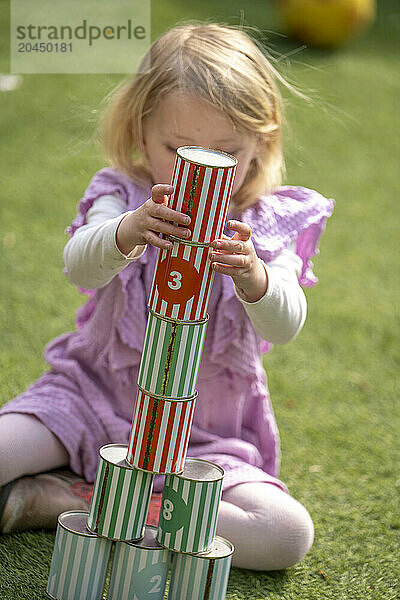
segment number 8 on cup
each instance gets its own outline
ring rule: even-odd
[[[162,514],[164,519],[169,521],[172,517],[172,512],[174,508],[174,505],[172,501],[168,499],[164,499],[163,506],[163,510]]]

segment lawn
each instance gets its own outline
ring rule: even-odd
[[[399,436],[400,432],[399,373],[400,349],[398,297],[400,291],[398,262],[399,132],[400,7],[396,0],[380,1],[377,25],[367,34],[336,52],[312,51],[271,32],[280,28],[272,2],[254,0],[250,3],[215,1],[152,0],[153,38],[180,18],[208,18],[237,24],[243,15],[246,23],[270,31],[267,37],[274,53],[282,53],[279,63],[284,74],[312,98],[309,103],[285,92],[289,126],[286,130],[287,183],[308,186],[336,199],[335,215],[330,219],[314,264],[320,284],[308,291],[308,321],[298,339],[266,356],[265,364],[282,442],[282,477],[292,493],[309,509],[316,527],[315,544],[302,563],[284,572],[262,573],[231,569],[227,600],[339,600],[393,600],[400,597]],[[120,78],[106,75],[24,75],[22,87],[13,92],[0,92],[1,196],[0,328],[1,403],[24,390],[43,371],[42,348],[52,337],[74,328],[74,312],[83,299],[62,274],[62,250],[66,240],[64,229],[74,216],[76,204],[94,172],[103,166],[103,160],[91,137],[100,101]],[[0,537],[0,600],[36,600],[44,598],[54,539],[50,531]],[[0,73],[8,70],[9,16],[8,1],[0,0]]]

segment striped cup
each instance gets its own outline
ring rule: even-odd
[[[47,587],[47,592],[50,597],[59,600],[102,600],[108,561],[112,545],[110,541],[97,537],[86,529],[88,513],[80,511],[69,511],[61,514],[58,518],[58,523],[54,548]]]
[[[107,599],[112,600],[155,600],[163,600],[168,573],[170,554],[168,550],[160,546],[156,540],[156,528],[146,525],[144,537],[140,542],[118,542],[116,546],[113,563]]]
[[[133,469],[127,464],[125,459],[127,450],[127,445],[111,444],[101,447],[100,452],[100,459],[98,465],[87,526],[89,530],[98,535],[114,540],[131,540],[141,538],[144,533],[145,522],[150,502],[154,476],[150,473]]]
[[[197,378],[207,323],[207,319],[197,322],[180,322],[160,317],[150,312],[148,320],[138,380],[138,385],[150,395],[154,394],[176,399],[192,397],[195,393]]]
[[[208,554],[194,556],[189,554],[174,553],[174,558],[172,563],[171,576],[168,595],[168,600],[225,600],[232,557],[234,550],[233,544],[223,538],[217,536],[212,544],[212,548]]]
[[[187,458],[183,472],[178,475],[168,475],[165,480],[157,536],[159,543],[171,550],[188,553],[198,553],[207,552],[211,547],[215,535],[219,505],[222,491],[223,469],[214,463],[196,458]]]
[[[169,206],[173,209],[187,214],[192,218],[189,227],[191,231],[190,242],[208,243],[221,236],[223,231],[227,211],[232,189],[237,163],[237,158],[223,152],[196,146],[182,146],[177,149],[175,164],[171,183],[174,187]]]
[[[149,298],[149,307],[154,313],[171,318],[185,320],[199,320],[204,318],[206,314],[210,292],[214,274],[208,259],[209,248],[205,246],[195,246],[175,241],[171,250],[160,250],[158,256],[151,290]]]
[[[174,400],[153,395],[149,395],[139,388],[135,409],[126,459],[130,466],[154,473],[174,473],[182,471],[186,455],[196,399],[196,395],[184,400]]]

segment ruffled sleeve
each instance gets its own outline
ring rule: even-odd
[[[111,168],[104,168],[95,174],[78,205],[77,215],[66,231],[71,237],[79,228],[86,224],[87,214],[97,198],[106,195],[117,195],[125,202],[127,210],[134,210],[142,204],[149,196],[151,192],[151,187],[145,188],[136,184],[127,176]],[[124,295],[127,298],[128,286],[132,294],[139,294],[141,285],[139,281],[135,287],[131,279],[136,279],[140,276],[138,265],[144,266],[149,261],[149,253],[147,249],[142,256],[136,261],[136,265],[128,265],[118,276],[121,281]],[[76,322],[78,329],[82,328],[92,317],[103,291],[87,290],[79,288],[81,292],[87,294],[90,299],[87,303],[78,309],[76,316]],[[137,297],[138,305],[143,305]],[[133,340],[135,332],[130,332]]]
[[[302,261],[302,269],[298,282],[304,286],[314,286],[318,281],[313,272],[312,257],[318,254],[318,244],[325,227],[327,219],[332,213],[335,201],[326,198],[314,190],[301,187],[287,186],[278,189],[273,195],[261,197],[256,204],[235,217],[251,226],[253,243],[259,257],[267,263],[274,259],[296,239],[296,252]],[[255,367],[258,352],[268,352],[272,345],[266,340],[262,340],[254,331],[242,305],[236,297],[232,280],[228,277],[221,277],[220,285],[221,289],[215,323],[215,334],[211,355],[214,361],[223,363],[229,350],[230,356],[230,365],[234,371],[242,369],[251,373]],[[225,230],[226,235],[231,235],[230,230]],[[215,282],[219,279],[216,275]]]
[[[252,237],[258,256],[266,262],[274,260],[280,252],[296,239],[296,252],[302,260],[303,266],[299,279],[300,284],[306,286],[314,286],[318,280],[314,274],[311,258],[319,252],[318,247],[319,241],[325,228],[327,219],[332,213],[335,201],[326,198],[314,190],[301,187],[286,186],[278,189],[273,195],[261,197],[257,204],[243,212],[241,219],[252,227]]]
[[[104,195],[117,195],[125,201],[128,210],[133,210],[143,203],[146,198],[150,188],[148,190],[137,185],[127,176],[111,168],[104,168],[95,174],[78,205],[77,215],[66,231],[71,237],[78,228],[85,224],[88,211],[92,206],[96,199]]]

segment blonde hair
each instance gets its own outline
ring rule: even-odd
[[[107,157],[111,165],[129,176],[135,181],[143,184],[151,178],[143,147],[143,122],[154,110],[165,95],[173,91],[189,94],[208,102],[224,112],[238,130],[258,136],[258,154],[251,162],[243,183],[232,199],[234,206],[241,210],[253,204],[261,193],[271,192],[281,183],[284,166],[281,143],[282,100],[276,84],[277,79],[287,85],[255,42],[243,31],[234,27],[215,24],[192,24],[177,25],[166,32],[153,43],[142,63],[139,74],[116,89],[108,99],[109,105],[104,114],[102,123],[103,141]]]

